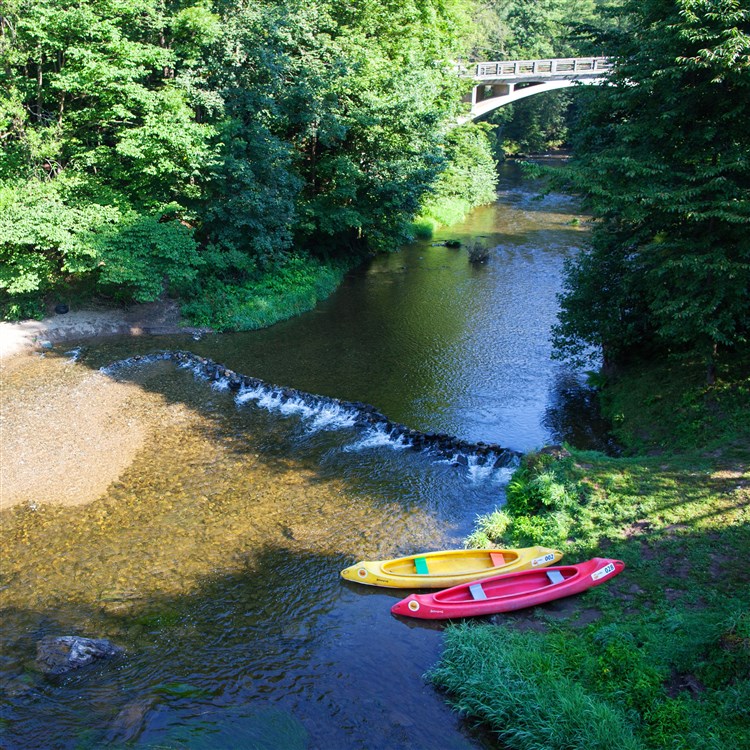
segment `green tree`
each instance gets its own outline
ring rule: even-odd
[[[750,8],[745,0],[634,0],[627,5],[631,32],[610,37],[616,65],[606,88],[588,93],[589,105],[581,123],[575,161],[566,176],[570,184],[584,195],[597,220],[593,245],[570,266],[556,341],[561,354],[580,354],[586,344],[603,350],[608,361],[615,363],[646,347],[668,352],[697,354],[705,360],[710,382],[719,352],[747,343],[750,315],[750,129]]]
[[[88,0],[82,3],[65,0],[10,0],[0,19],[0,76],[0,179],[5,197],[0,206],[0,289],[6,298],[37,296],[59,285],[90,277],[106,288],[121,283],[123,296],[139,300],[156,298],[174,280],[192,277],[197,263],[191,229],[182,220],[189,204],[201,195],[202,172],[210,162],[214,127],[197,121],[187,90],[176,76],[176,70],[201,44],[201,35],[192,33],[188,47],[179,43],[176,21],[183,18],[189,7],[171,8],[173,18],[159,0]],[[113,261],[131,241],[141,243],[134,257],[120,265],[122,273],[113,275]],[[22,309],[11,299],[8,311]]]
[[[488,136],[491,127],[486,124],[470,122],[449,131],[445,139],[445,155],[447,166],[440,174],[430,190],[423,199],[423,214],[436,220],[440,223],[449,224],[459,220],[473,207],[493,202],[496,198],[497,172],[491,142]]]
[[[464,46],[473,0],[304,1],[176,0],[7,0],[0,15],[0,186],[5,196],[0,207],[0,304],[17,295],[43,295],[61,284],[87,283],[109,293],[120,283],[123,298],[144,300],[175,288],[198,298],[204,289],[235,285],[245,290],[270,287],[266,275],[275,273],[293,284],[299,274],[281,272],[301,252],[325,259],[396,247],[407,237],[409,223],[443,172],[441,192],[454,185],[473,201],[488,197],[493,183],[479,130],[462,145],[451,132],[466,84],[455,75],[454,62]],[[475,175],[450,161],[484,157]]]

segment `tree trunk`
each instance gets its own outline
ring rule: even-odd
[[[600,369],[601,374],[606,377],[611,377],[615,375],[618,369],[616,363],[612,357],[608,347],[604,344],[601,345],[602,357],[602,365]]]
[[[37,120],[41,122],[42,114],[42,98],[43,76],[43,70],[42,68],[44,59],[40,50],[39,62],[37,64],[37,93],[36,110]]]
[[[706,379],[707,385],[712,386],[716,383],[716,360],[718,349],[718,344],[714,341],[712,345],[711,352],[708,358],[707,364]]]

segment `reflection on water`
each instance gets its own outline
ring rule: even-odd
[[[16,370],[6,385],[16,396],[5,406],[10,421],[26,414],[38,425],[35,443],[63,500],[92,490],[73,479],[88,473],[116,477],[98,499],[73,507],[36,502],[33,496],[1,515],[0,747],[15,748],[89,748],[131,746],[154,748],[465,748],[481,746],[420,676],[439,656],[441,625],[398,621],[388,611],[399,592],[357,586],[339,580],[338,571],[358,558],[378,558],[459,545],[477,517],[499,504],[508,474],[401,449],[355,429],[342,415],[306,414],[303,409],[258,408],[250,397],[245,404],[169,362],[135,363],[105,375],[99,367],[134,353],[169,347],[190,349],[250,375],[316,393],[372,403],[392,419],[420,429],[526,449],[569,436],[601,446],[595,431],[573,429],[581,393],[577,376],[549,363],[548,328],[554,313],[562,259],[575,249],[581,235],[567,224],[576,207],[561,195],[534,202],[531,189],[508,182],[500,204],[480,210],[443,237],[484,234],[495,249],[486,267],[469,267],[465,253],[423,243],[372,262],[315,312],[264,331],[203,339],[116,340],[83,344],[76,357],[45,355]],[[35,643],[44,635],[72,634],[110,638],[127,649],[124,658],[49,680],[34,671]],[[31,444],[13,460],[41,461]],[[74,394],[90,423],[70,407],[65,395]]]

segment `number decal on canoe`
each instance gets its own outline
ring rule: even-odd
[[[615,566],[612,562],[605,566],[605,567],[594,572],[591,576],[592,580],[598,580],[606,576],[615,571]]]
[[[536,567],[554,561],[554,557],[555,557],[553,553],[549,553],[541,557],[534,558],[532,561],[532,567]]]

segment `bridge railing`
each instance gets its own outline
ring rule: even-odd
[[[530,76],[547,76],[560,75],[605,73],[611,69],[612,63],[607,57],[588,57],[584,58],[568,58],[512,61],[484,62],[475,65],[473,72],[468,73],[475,78],[508,78]]]

